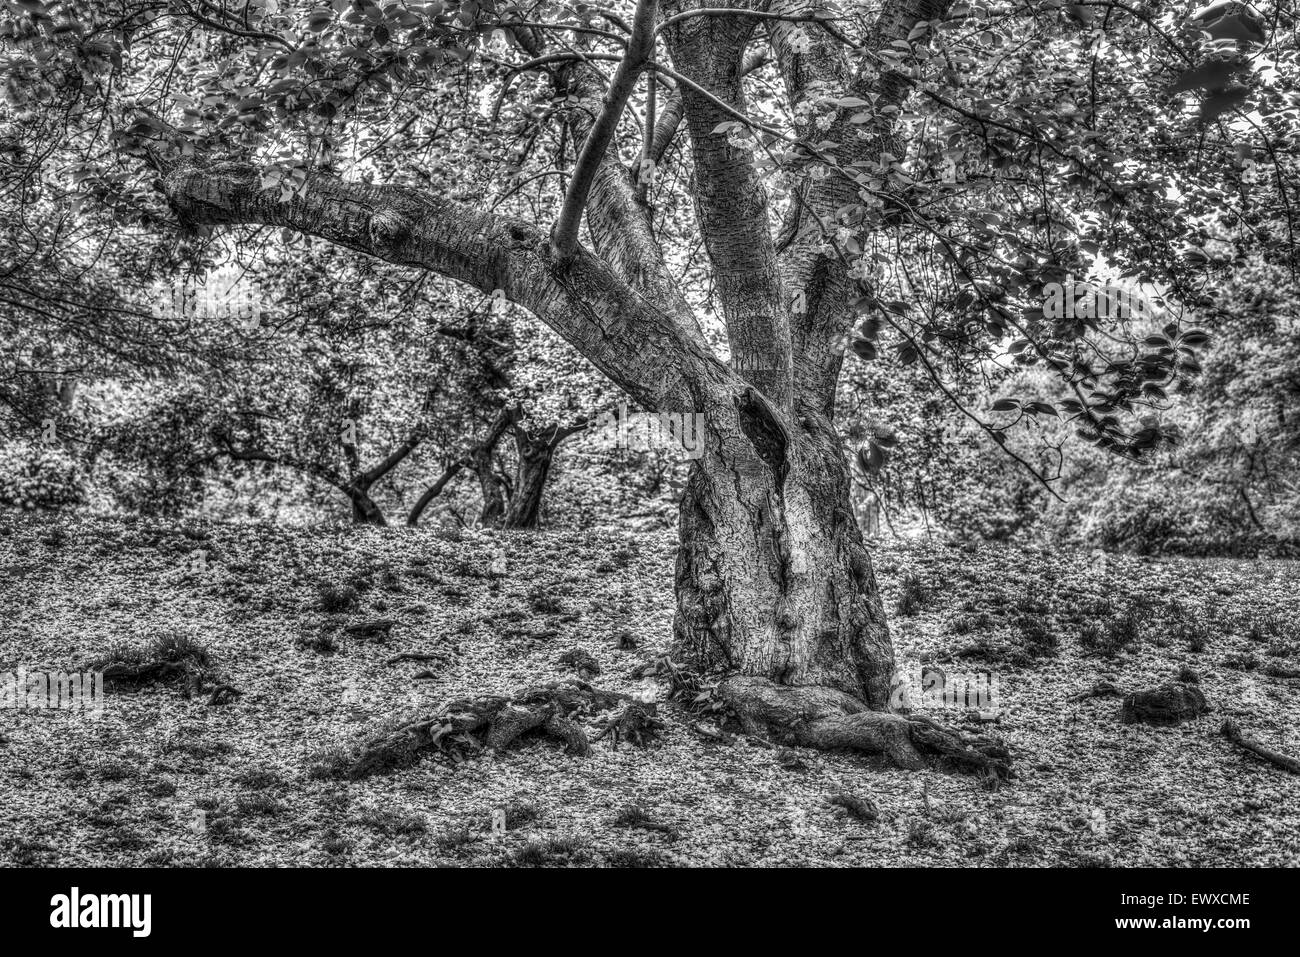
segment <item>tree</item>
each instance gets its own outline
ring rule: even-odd
[[[1178,376],[1197,341],[1173,323],[1163,341],[1118,364],[1092,365],[1090,338],[1124,334],[1121,325],[1095,313],[1058,321],[1042,313],[1043,284],[1062,281],[1100,250],[1143,283],[1158,271],[1168,295],[1189,297],[1212,248],[1188,254],[1181,229],[1213,199],[1193,178],[1229,179],[1241,135],[1221,118],[1267,102],[1295,59],[1278,48],[1289,19],[1234,13],[1233,60],[1221,63],[1223,16],[1177,37],[1121,4],[1012,3],[992,10],[939,0],[883,0],[878,9],[846,11],[831,2],[637,0],[633,9],[436,1],[423,5],[250,3],[240,11],[203,0],[166,9],[145,5],[82,29],[79,44],[124,33],[137,39],[110,95],[135,119],[117,130],[116,146],[151,166],[172,213],[189,229],[255,224],[293,230],[507,297],[545,323],[645,410],[702,414],[708,435],[681,502],[675,647],[698,666],[728,671],[720,691],[743,720],[804,744],[879,750],[912,767],[925,749],[1000,768],[1002,760],[928,724],[888,713],[894,659],[872,565],[850,509],[850,468],[833,412],[846,332],[855,329],[854,354],[869,362],[880,327],[896,332],[900,357],[939,374],[935,357],[950,349],[1022,352],[1067,377],[1074,397],[1064,409],[1092,441],[1137,453],[1161,439],[1157,426],[1129,433],[1123,417]],[[716,350],[678,275],[700,269],[691,251],[670,243],[694,234],[701,240],[730,359]],[[39,30],[41,0],[23,0],[47,69],[79,54]],[[927,316],[912,310],[913,290],[924,283],[953,294]],[[881,267],[915,253],[934,266],[928,276],[882,275]],[[1196,132],[1208,159],[1193,168],[1169,137]],[[1257,164],[1277,167],[1274,133],[1263,129]],[[456,128],[438,136],[449,115],[428,112],[463,97]],[[762,75],[747,72],[760,41],[771,55]],[[663,182],[678,182],[694,209],[677,208]],[[507,174],[494,204],[482,200],[496,170]],[[1148,152],[1149,123],[1172,149]],[[1276,188],[1290,225],[1290,188],[1280,176]],[[1253,63],[1265,55],[1278,67],[1266,80]],[[1133,62],[1158,79],[1134,84]],[[1170,176],[1185,186],[1177,202],[1165,187]],[[943,115],[943,140],[926,120]]]

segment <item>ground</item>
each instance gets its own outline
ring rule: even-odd
[[[672,533],[448,533],[400,528],[327,530],[8,516],[0,519],[0,671],[72,670],[177,636],[197,641],[210,655],[208,679],[238,688],[240,697],[210,705],[210,691],[187,696],[183,681],[109,690],[102,714],[0,708],[0,865],[486,865],[490,864],[1280,866],[1300,864],[1300,811],[1294,777],[1233,747],[1218,731],[1227,717],[1272,749],[1300,754],[1299,681],[1285,676],[1300,656],[1300,567],[1286,562],[1107,557],[1004,546],[885,542],[873,550],[904,675],[937,660],[952,679],[987,668],[998,680],[985,725],[1013,750],[1017,778],[1001,785],[939,767],[908,773],[864,756],[766,747],[742,736],[728,743],[696,730],[676,703],[658,705],[668,729],[650,748],[598,741],[585,759],[544,738],[458,763],[442,758],[356,781],[312,777],[323,758],[452,699],[574,677],[564,652],[584,649],[601,667],[591,684],[633,694],[663,693],[656,681],[631,677],[636,666],[668,651],[674,542]],[[1182,667],[1194,673],[1214,712],[1173,728],[1121,724],[1119,697],[1070,698],[1104,680],[1128,692],[1174,680]],[[346,634],[342,626],[377,618],[394,619],[386,641]],[[974,713],[932,702],[921,711],[944,723],[973,728]],[[835,798],[869,798],[879,814],[873,822],[850,814]],[[508,830],[494,839],[491,816],[505,807]],[[387,662],[401,652],[435,654],[435,660]]]

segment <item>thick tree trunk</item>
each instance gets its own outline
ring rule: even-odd
[[[503,482],[492,469],[491,454],[476,456],[474,466],[480,487],[482,501],[479,518],[480,524],[487,526],[499,524],[505,514],[507,501]]]
[[[888,705],[894,661],[877,585],[850,503],[848,467],[837,436],[828,422],[808,419],[790,436],[751,391],[732,408],[705,411],[709,431],[704,454],[693,468],[681,506],[675,637],[678,654],[705,668],[719,666],[784,685],[815,685],[837,689],[883,711]]]
[[[521,428],[514,429],[518,459],[515,485],[503,525],[507,528],[535,528],[538,524],[545,486],[550,474],[556,451],[565,439],[585,426],[553,426],[532,434]]]
[[[354,524],[367,524],[382,527],[387,527],[387,521],[380,508],[368,495],[368,487],[364,488],[354,486],[345,490],[349,496]]]
[[[515,486],[503,523],[505,528],[536,528],[538,523],[545,484],[549,475],[557,442],[549,441],[546,436],[534,437],[520,430],[515,433],[518,458]]]

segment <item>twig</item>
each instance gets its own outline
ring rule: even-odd
[[[1235,722],[1230,719],[1224,722],[1221,732],[1228,740],[1242,748],[1292,773],[1300,774],[1300,760],[1280,753],[1264,746],[1253,740],[1244,736]]]
[[[404,661],[415,661],[419,662],[438,661],[443,660],[444,655],[438,654],[405,652],[393,656],[387,659],[385,664],[390,666]]]

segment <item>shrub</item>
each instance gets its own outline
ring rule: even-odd
[[[931,597],[929,590],[915,573],[908,572],[905,576],[896,609],[897,614],[904,616],[911,616],[919,612],[929,601]]]
[[[26,509],[58,509],[79,504],[86,499],[86,477],[80,464],[68,453],[57,445],[16,440],[0,445],[0,504]]]

